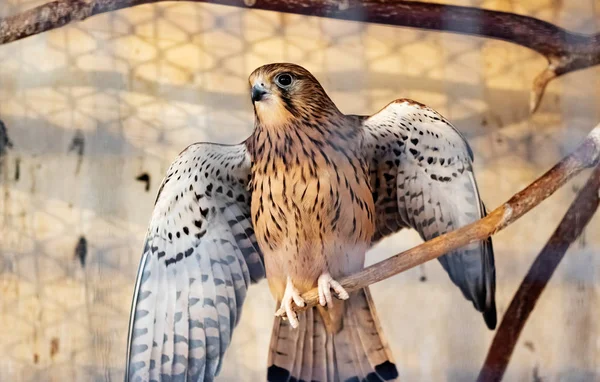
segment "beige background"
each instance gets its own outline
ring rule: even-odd
[[[0,113],[14,146],[0,163],[0,381],[97,381],[122,380],[130,298],[145,231],[162,176],[179,151],[194,141],[239,142],[252,131],[252,115],[246,76],[259,65],[279,61],[296,62],[312,70],[344,113],[373,113],[396,97],[410,97],[435,107],[467,135],[476,155],[475,167],[483,199],[492,209],[534,179],[572,149],[600,119],[600,67],[576,72],[552,83],[537,115],[528,115],[529,87],[536,73],[544,67],[544,59],[530,50],[506,43],[464,36],[187,3],[167,3],[120,11],[0,47]],[[375,285],[372,290],[403,381],[467,381],[475,379],[493,335],[435,261]],[[506,376],[505,381],[600,381],[600,215],[596,215],[582,237],[573,245],[538,304],[521,337]],[[524,274],[554,228],[586,176],[572,182],[538,208],[495,237],[499,315],[503,314]],[[264,379],[273,303],[264,282],[253,287],[224,366],[220,381],[254,381]],[[590,33],[600,30],[600,1],[462,1],[461,3],[531,15],[579,32]],[[412,231],[389,239],[371,252],[369,262],[377,261],[420,242]],[[0,0],[0,16],[13,14],[42,1]],[[74,253],[79,236],[85,236],[89,245],[84,267]],[[70,147],[75,136],[84,140],[83,156]],[[150,176],[150,191],[136,177],[144,172]]]

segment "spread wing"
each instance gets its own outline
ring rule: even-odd
[[[478,220],[486,215],[485,207],[480,199],[472,168],[472,152],[463,136],[453,126],[434,110],[410,100],[397,100],[373,116],[363,119],[365,134],[365,146],[370,163],[371,179],[377,219],[374,240],[378,240],[405,227],[416,229],[425,241]],[[477,310],[482,312],[487,325],[491,329],[495,328],[496,322],[495,291],[495,270],[492,243],[491,238],[462,248],[442,256],[439,260],[453,282],[459,287],[466,298],[472,302]]]
[[[251,283],[264,277],[264,267],[250,220],[250,197],[247,188],[250,171],[250,161],[244,144],[230,146],[202,143],[191,146],[184,150],[170,167],[160,189],[152,216],[134,290],[129,330],[126,381],[149,381],[168,380],[211,381],[219,371],[224,353],[230,343],[232,332],[239,319],[247,289]]]

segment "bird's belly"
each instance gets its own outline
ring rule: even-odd
[[[264,254],[267,273],[270,284],[274,283],[280,284],[282,294],[285,281],[289,275],[299,290],[307,290],[316,285],[317,277],[328,270],[334,277],[351,273],[363,267],[365,253],[373,231],[372,217],[367,211],[373,203],[368,185],[338,183],[334,172],[324,170],[311,179],[290,174],[283,174],[255,179],[255,189],[252,195],[252,214],[258,242]],[[357,201],[359,197],[367,199],[361,202]],[[281,293],[274,291],[277,296]]]

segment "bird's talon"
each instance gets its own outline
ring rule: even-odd
[[[281,317],[284,319],[288,319],[290,324],[293,328],[297,328],[299,324],[297,315],[293,308],[292,304],[296,304],[299,308],[305,306],[305,301],[301,296],[298,290],[294,286],[289,278],[288,279],[286,287],[281,303],[280,308],[277,310],[276,315]],[[286,317],[282,317],[285,313]]]
[[[348,299],[349,295],[346,290],[342,287],[340,283],[333,279],[329,273],[324,273],[319,277],[318,282],[319,298],[319,302],[322,306],[331,305],[333,302],[332,296],[331,289],[333,289],[339,299],[344,300]]]

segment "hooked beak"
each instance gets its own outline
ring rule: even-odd
[[[263,85],[259,84],[255,84],[252,88],[251,94],[251,98],[253,102],[257,102],[262,100],[264,95],[268,93],[267,92]]]

